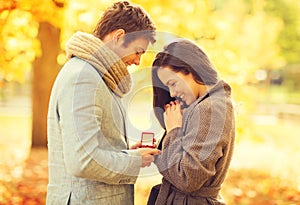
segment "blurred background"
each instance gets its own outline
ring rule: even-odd
[[[248,205],[290,205],[300,204],[300,178],[299,174],[300,154],[300,16],[300,2],[296,0],[188,0],[182,1],[160,0],[134,0],[130,2],[139,4],[148,12],[159,30],[158,43],[162,44],[172,36],[184,37],[193,40],[206,51],[222,78],[232,85],[236,109],[237,131],[234,157],[221,193],[229,204]],[[44,204],[47,184],[47,148],[46,121],[49,96],[54,79],[66,60],[64,51],[66,42],[71,35],[78,30],[91,32],[104,10],[114,2],[110,0],[0,0],[0,204]],[[133,94],[128,97],[129,101],[128,109],[130,123],[140,130],[153,129],[150,67],[155,53],[160,49],[154,46],[144,55],[140,67],[130,66],[134,81]],[[136,194],[136,204],[144,205],[151,186],[160,182],[161,178],[153,166],[142,171],[135,188]]]

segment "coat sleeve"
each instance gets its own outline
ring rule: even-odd
[[[199,189],[212,177],[216,174],[216,168],[215,166],[219,158],[223,156],[222,149],[223,145],[222,138],[222,123],[224,123],[222,119],[225,111],[222,106],[214,105],[210,103],[201,102],[201,106],[200,104],[190,112],[188,117],[183,124],[183,128],[176,128],[170,131],[165,137],[163,144],[163,151],[161,155],[156,158],[155,163],[163,177],[180,190],[184,192],[192,192]]]
[[[60,122],[63,144],[63,153],[65,166],[68,173],[78,177],[91,179],[110,184],[131,184],[135,183],[138,174],[140,170],[141,162],[141,156],[137,150],[126,150],[126,146],[123,151],[114,147],[106,137],[101,129],[101,123],[104,117],[103,104],[96,102],[100,94],[104,98],[106,97],[101,87],[101,83],[105,86],[96,72],[81,72],[69,84],[70,88],[65,89],[63,88],[58,101],[58,110],[60,117]],[[116,135],[116,140],[120,140],[120,143],[126,143],[120,137]],[[114,127],[109,127],[106,129],[117,129]]]

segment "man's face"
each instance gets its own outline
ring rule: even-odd
[[[149,41],[145,39],[141,38],[137,38],[137,39],[131,42],[125,47],[123,43],[124,42],[123,38],[120,38],[118,44],[118,45],[114,50],[116,53],[122,60],[126,65],[127,66],[129,66],[133,64],[138,65],[140,64],[140,60],[143,53],[144,54],[148,48],[149,44]]]

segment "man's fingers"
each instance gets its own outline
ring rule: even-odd
[[[142,167],[147,167],[151,165],[151,164],[154,160],[154,156],[150,155],[145,155],[147,156],[143,156],[142,163]]]
[[[152,155],[157,155],[161,154],[161,151],[157,149],[155,149],[147,148],[148,152],[147,150],[147,154]]]
[[[142,144],[141,142],[137,142],[137,143],[131,146],[130,149],[135,149],[139,148]]]
[[[154,155],[162,154],[161,153],[161,151],[157,149],[146,148],[142,148],[140,149],[142,156],[142,167],[148,166],[152,165],[151,164],[154,160]]]

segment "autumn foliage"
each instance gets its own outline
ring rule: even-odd
[[[292,102],[299,105],[299,89],[295,92],[299,74],[300,32],[300,5],[298,0],[188,0],[184,1],[164,0],[132,0],[132,2],[142,5],[156,24],[158,32],[157,45],[162,45],[171,37],[184,37],[193,40],[205,50],[223,79],[231,84],[236,105],[237,131],[236,148],[232,165],[223,187],[222,193],[229,205],[300,205],[300,178],[298,172],[300,159],[298,138],[299,128],[299,116],[293,114],[300,111],[293,108],[288,117],[282,119],[281,115],[288,107],[281,94],[273,99],[270,91],[270,80],[268,75],[264,81],[260,80],[264,74],[281,69],[295,63],[295,68],[290,71],[293,78],[284,82],[294,89],[287,89],[287,93],[292,93]],[[0,0],[0,174],[0,205],[26,205],[45,204],[45,199],[47,184],[46,115],[49,93],[56,74],[65,61],[65,42],[77,30],[91,32],[101,14],[113,1],[102,0],[98,1],[92,0]],[[19,86],[30,85],[28,97],[32,100],[33,114],[23,116],[16,112],[7,114],[10,101],[6,91],[12,83]],[[161,46],[153,46],[143,57],[140,67],[130,67],[135,83],[134,89],[144,86],[150,79],[149,67],[156,52],[160,50]],[[154,181],[152,177],[140,178],[136,186],[136,204],[144,204],[151,187],[159,182],[159,176]],[[146,102],[137,100],[142,103],[142,111],[133,115],[138,123],[147,121],[142,119],[136,116],[145,111],[144,107],[151,99]],[[279,112],[271,106],[280,100],[283,105]],[[45,147],[31,149],[31,143]],[[152,93],[145,93],[149,97]]]

